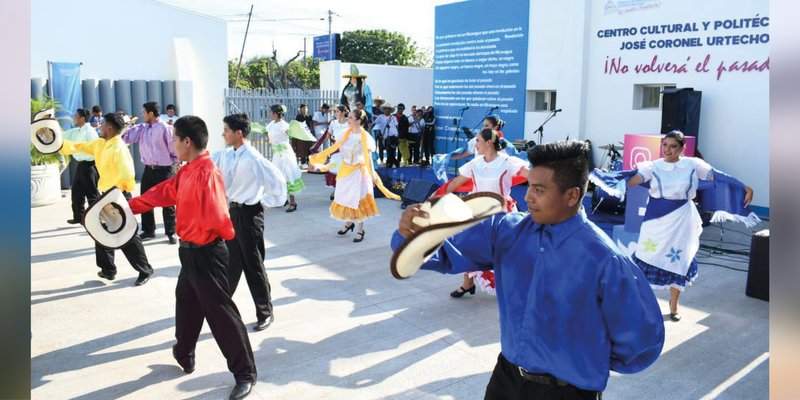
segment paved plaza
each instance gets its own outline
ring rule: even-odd
[[[256,311],[243,277],[234,298],[247,325],[258,368],[258,382],[249,399],[481,399],[500,350],[496,297],[481,293],[454,300],[447,295],[461,283],[461,278],[424,271],[405,281],[394,280],[389,271],[389,240],[402,211],[398,202],[378,198],[381,216],[367,221],[365,241],[353,244],[353,232],[342,238],[335,234],[342,224],[328,217],[329,191],[324,185],[324,175],[303,174],[307,188],[298,197],[298,212],[285,214],[283,207],[265,213],[266,262],[275,310],[275,323],[263,332],[252,332]],[[64,222],[71,217],[69,195],[53,205],[31,209],[31,394],[33,399],[225,399],[235,382],[206,324],[198,342],[196,372],[186,376],[173,360],[175,287],[180,267],[176,246],[168,244],[160,223],[160,210],[156,210],[157,239],[145,242],[146,253],[156,273],[144,287],[133,287],[137,275],[119,250],[117,254],[118,278],[111,282],[97,278],[93,242],[82,228]],[[769,348],[768,303],[744,296],[747,273],[712,265],[700,265],[698,281],[681,296],[683,321],[666,323],[666,342],[660,359],[642,374],[611,376],[604,398],[621,399],[766,399],[768,391]],[[726,230],[708,227],[702,238],[749,245],[748,230],[742,225],[725,224]],[[656,292],[664,315],[668,315],[668,291]],[[735,268],[748,268],[746,263],[714,261]]]

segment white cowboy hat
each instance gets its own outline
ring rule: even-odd
[[[390,112],[394,112],[395,111],[395,107],[391,105],[392,104],[387,102],[379,106],[381,111],[387,108],[391,110]]]
[[[136,235],[138,224],[130,207],[121,190],[115,187],[104,193],[94,204],[88,208],[83,217],[83,224],[88,234],[97,242],[106,248],[115,249],[123,247]]]
[[[496,193],[488,192],[478,192],[461,198],[453,194],[449,194],[425,203],[421,206],[421,210],[429,212],[429,219],[415,217],[412,222],[423,228],[415,232],[400,245],[394,253],[390,265],[392,275],[398,279],[405,279],[416,273],[422,265],[426,261],[436,252],[444,240],[477,224],[486,218],[504,211],[505,199]]]
[[[43,154],[49,154],[56,153],[63,147],[63,137],[61,128],[58,122],[55,118],[45,118],[34,120],[31,124],[31,142],[38,151]],[[41,111],[37,116],[44,115]]]
[[[38,112],[34,116],[32,120],[34,122],[42,119],[55,118],[56,118],[55,113],[55,109],[51,107],[51,108],[44,109]]]

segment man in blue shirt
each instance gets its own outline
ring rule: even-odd
[[[498,214],[445,241],[442,246],[421,268],[447,273],[494,269],[500,321],[501,353],[486,390],[485,399],[600,399],[606,386],[610,369],[622,373],[636,373],[651,365],[660,354],[664,340],[663,318],[657,301],[643,274],[586,215],[581,206],[588,179],[588,163],[585,142],[563,141],[534,147],[527,152],[532,166],[528,175],[529,187],[525,198],[530,214],[520,213]],[[393,250],[420,228],[410,221],[417,216],[428,218],[415,204],[406,209],[392,240]]]
[[[224,125],[223,136],[227,145],[232,146],[212,155],[212,160],[216,163],[222,174],[229,207],[230,218],[236,233],[235,238],[226,242],[229,253],[228,280],[231,295],[235,292],[242,274],[244,273],[256,310],[257,321],[253,330],[260,331],[265,329],[274,321],[273,308],[271,301],[270,285],[263,261],[265,256],[264,231],[264,204],[268,206],[282,206],[286,199],[286,190],[285,179],[276,168],[248,143],[247,139],[251,129],[249,118],[246,114],[233,114],[223,118]]]

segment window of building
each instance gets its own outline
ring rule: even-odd
[[[651,109],[656,110],[661,109],[662,91],[667,88],[675,88],[676,84],[634,84],[633,105],[633,109]]]
[[[557,108],[556,101],[556,91],[552,90],[527,90],[526,108],[528,112],[539,111],[552,111]]]

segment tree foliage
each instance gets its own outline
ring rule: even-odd
[[[343,62],[411,66],[420,66],[431,67],[430,55],[418,48],[415,41],[400,33],[381,30],[365,30],[347,31],[343,33],[340,44],[341,48],[341,58]]]
[[[319,64],[310,57],[299,59],[301,52],[285,62],[279,62],[277,58],[277,51],[273,51],[272,56],[257,56],[243,62],[237,87],[241,89],[251,89],[262,88],[275,89],[290,88],[313,89],[319,88]],[[233,87],[236,79],[236,72],[238,65],[238,59],[228,60],[229,87]]]

